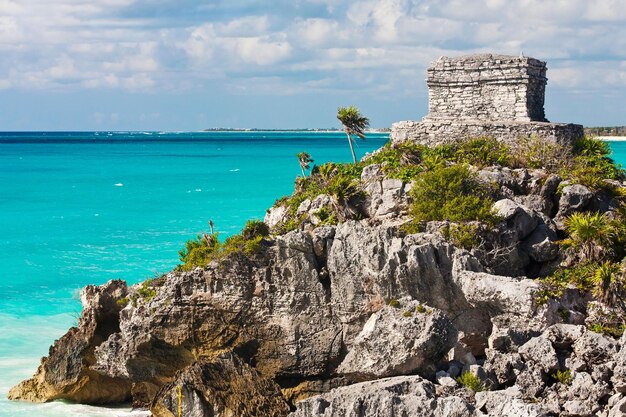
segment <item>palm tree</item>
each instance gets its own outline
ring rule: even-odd
[[[348,107],[339,107],[337,117],[342,124],[348,138],[354,164],[357,163],[353,145],[353,134],[361,139],[365,139],[364,131],[369,125],[369,119],[361,114],[357,107],[352,105]]]
[[[301,152],[296,155],[298,159],[302,174],[303,177],[307,177],[306,176],[305,170],[309,169],[310,164],[314,162],[310,155],[306,152]]]
[[[623,303],[626,297],[624,274],[622,267],[618,264],[609,262],[605,262],[598,267],[594,274],[592,281],[594,285],[593,291],[593,295],[608,306],[613,307]]]
[[[612,255],[611,245],[615,232],[606,215],[597,212],[593,213],[584,213],[576,212],[565,219],[564,224],[569,237],[562,241],[563,246],[573,252],[584,262],[596,262],[601,261]]]

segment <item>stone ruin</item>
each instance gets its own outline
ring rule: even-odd
[[[453,58],[441,57],[428,69],[427,83],[429,90],[429,113],[421,122],[407,121],[395,123],[392,127],[391,138],[394,143],[409,140],[417,143],[433,146],[475,137],[491,137],[513,144],[524,138],[534,136],[569,147],[577,139],[584,135],[583,125],[551,123],[545,118],[544,106],[545,88],[547,82],[545,62],[529,57],[486,54],[479,54]]]

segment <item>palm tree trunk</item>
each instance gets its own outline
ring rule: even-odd
[[[301,166],[303,165],[300,166],[301,168],[303,178],[306,178],[306,175],[303,167]]]
[[[349,133],[346,131],[351,152],[353,160],[353,162],[356,166],[357,161],[356,160],[355,152],[354,150],[352,141]]]

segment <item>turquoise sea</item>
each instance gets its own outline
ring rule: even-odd
[[[91,283],[98,284],[114,278],[122,278],[134,283],[172,269],[177,263],[179,250],[187,240],[208,228],[207,221],[212,218],[218,231],[225,235],[238,232],[248,218],[262,218],[275,199],[292,191],[294,178],[301,173],[295,153],[306,151],[319,163],[330,161],[348,162],[351,158],[345,134],[338,132],[205,132],[188,133],[134,132],[48,133],[0,133],[0,417],[39,417],[127,415],[128,409],[115,410],[56,403],[41,405],[6,401],[6,394],[11,386],[32,375],[51,343],[77,321],[81,306],[77,297],[81,287]],[[388,134],[370,134],[356,149],[358,158],[387,142]]]
[[[129,416],[129,408],[113,409],[55,403],[40,405],[6,401],[6,394],[10,387],[33,373],[52,342],[76,322],[80,309],[77,293],[85,284],[98,284],[114,278],[122,278],[134,283],[169,270],[177,264],[177,252],[185,241],[206,228],[210,218],[222,234],[236,233],[248,218],[262,218],[275,199],[292,191],[294,178],[301,173],[295,155],[299,151],[308,151],[317,163],[351,160],[344,133],[310,132],[199,132],[191,133],[127,132],[49,133],[0,133],[0,417]],[[365,142],[358,142],[358,157],[381,146],[389,137],[384,134],[370,134]],[[612,142],[615,160],[626,164],[626,142]]]

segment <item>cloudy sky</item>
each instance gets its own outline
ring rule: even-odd
[[[385,127],[398,120],[419,119],[427,113],[426,66],[440,56],[485,52],[532,56],[549,62],[546,113],[550,120],[595,125],[626,124],[626,0],[223,0],[0,0],[0,130],[196,130],[211,127],[331,127],[337,124],[334,117],[338,105],[357,104],[376,127]]]

